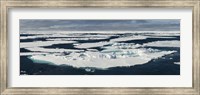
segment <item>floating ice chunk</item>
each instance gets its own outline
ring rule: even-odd
[[[24,70],[20,71],[22,73],[26,73],[26,71],[22,71]]]
[[[157,41],[144,44],[142,45],[145,46],[149,46],[162,47],[180,47],[180,41],[174,40],[172,41]]]
[[[146,36],[137,36],[133,35],[135,36],[122,37],[117,38],[113,39],[111,39],[111,42],[116,42],[125,41],[132,40],[145,39],[148,37]]]
[[[47,54],[46,56],[40,55],[35,55],[30,58],[33,60],[42,60],[47,61],[56,65],[59,65],[64,64],[79,68],[80,67],[92,67],[102,69],[111,68],[109,67],[127,66],[132,66],[138,64],[144,64],[153,59],[156,59],[165,55],[170,54],[177,51],[165,51],[149,52],[148,49],[135,49],[131,51],[126,51],[118,53],[107,53],[93,52],[87,51],[84,53],[80,55],[80,53],[73,52],[69,55],[65,56],[56,56],[53,54]]]
[[[67,43],[65,44],[72,43],[76,43],[76,41],[36,41],[32,42],[24,42],[20,43],[20,48],[29,48],[43,46],[49,46],[55,44],[63,44]]]
[[[85,43],[75,46],[77,48],[86,48],[99,47],[105,45],[111,44],[111,42],[99,42],[97,43]]]
[[[42,34],[42,35],[28,36],[23,36],[19,38],[22,39],[30,39],[43,38],[56,37],[71,37],[66,35],[52,34]]]
[[[118,49],[104,49],[106,50],[102,50],[101,53],[109,53],[118,52],[122,52],[122,50]]]
[[[88,72],[95,72],[95,69],[89,68],[85,68],[85,71]]]
[[[179,64],[180,66],[180,62],[174,62],[174,64]]]
[[[169,35],[166,36],[166,34],[164,37],[160,36],[152,36],[147,38],[175,38],[177,37],[172,37]],[[171,35],[174,36],[176,35]]]
[[[75,43],[72,45],[77,46],[81,44]]]
[[[69,38],[55,38],[47,39],[45,40],[54,41],[67,41],[80,40],[94,40],[107,39],[104,37],[105,38],[95,37],[82,37],[84,38],[76,37],[71,37]]]
[[[69,49],[57,49],[59,48],[51,49],[39,47],[34,47],[30,48],[24,48],[31,51],[40,52],[44,52],[49,53],[47,52],[51,53],[60,52],[60,53],[67,52],[76,52],[83,51],[85,50],[81,50]]]
[[[132,49],[140,47],[142,45],[131,43],[115,43],[111,44],[111,46],[107,46],[102,48],[113,49],[111,48],[118,49]]]
[[[22,52],[21,51],[20,56],[24,56],[35,55],[44,55],[49,53],[39,52]]]

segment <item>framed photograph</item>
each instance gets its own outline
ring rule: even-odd
[[[84,94],[117,95],[121,94],[142,95],[184,95],[200,95],[200,81],[199,76],[200,60],[200,33],[199,25],[200,11],[200,0],[194,0],[131,0],[104,0],[100,1],[86,0],[87,1],[79,0],[74,1],[70,0],[33,0],[29,1],[23,0],[1,0],[1,9],[0,22],[1,27],[0,32],[1,55],[0,59],[1,63],[0,68],[1,73],[0,80],[1,95],[9,95],[13,94],[24,95],[39,95],[43,94],[52,95],[69,95],[73,94],[77,95]]]

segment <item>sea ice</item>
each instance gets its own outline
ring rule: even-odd
[[[176,52],[177,51],[163,51],[156,49],[148,48],[144,48],[145,46],[162,47],[180,47],[180,41],[176,40],[170,41],[156,41],[142,44],[128,43],[121,43],[124,41],[143,39],[150,38],[161,38],[162,35],[164,39],[173,36],[179,36],[181,32],[177,31],[166,32],[162,31],[111,31],[107,32],[97,31],[58,31],[40,32],[37,31],[33,32],[24,32],[24,34],[41,34],[43,35],[26,36],[20,37],[20,39],[39,38],[47,38],[46,41],[20,42],[20,48],[24,48],[33,52],[20,53],[21,56],[25,56],[29,55],[31,60],[39,60],[51,63],[55,65],[67,65],[75,67],[80,68],[84,67],[86,71],[90,72],[94,71],[91,68],[106,69],[111,67],[132,66],[139,64],[144,64],[152,60],[152,59],[156,59],[169,54]],[[43,48],[43,46],[50,46],[54,44],[69,44],[69,42],[73,44],[75,48],[82,48],[86,50],[70,49],[48,48]],[[92,39],[93,40],[106,39],[113,36],[126,34],[124,33],[132,33],[133,35],[118,36],[118,38],[114,38],[109,41],[104,41],[93,43],[95,42],[85,43],[80,43],[72,40],[88,40]],[[102,48],[101,52],[96,49],[90,49],[96,47]],[[99,33],[96,35],[90,33],[92,33]],[[50,37],[57,37],[55,38],[48,38]],[[58,38],[60,37],[67,37],[65,38]],[[181,64],[177,62],[176,64]]]
[[[25,48],[25,49],[35,52],[33,51],[38,52],[49,52],[54,53],[61,52],[59,53],[64,52],[74,51],[72,52],[85,51],[83,50],[79,50],[75,49],[77,50],[73,49],[61,49],[57,48],[51,49],[39,47],[32,47],[28,48]]]
[[[92,52],[88,51],[82,54],[80,53],[72,53],[66,56],[55,56],[54,54],[40,55],[34,55],[31,57],[29,57],[33,60],[43,60],[47,61],[56,65],[63,65],[63,64],[79,68],[82,67],[91,67],[95,68],[104,69],[112,67],[125,66],[132,66],[138,64],[144,64],[153,59],[155,59],[171,53],[175,52],[177,51],[163,51],[149,52],[148,50],[142,49],[136,49],[131,52],[135,52],[136,53],[125,52],[117,53],[119,54],[108,53]],[[135,56],[132,56],[133,55]]]
[[[157,41],[143,44],[143,46],[148,46],[161,47],[180,47],[180,41],[176,40],[172,40],[174,41]]]
[[[49,46],[55,44],[63,44],[72,43],[76,43],[76,41],[34,41],[32,42],[24,42],[20,43],[20,48],[29,48],[36,47],[45,46]]]

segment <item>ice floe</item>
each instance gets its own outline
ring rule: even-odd
[[[24,56],[37,55],[42,55],[47,54],[49,53],[39,52],[27,52],[25,53],[20,53],[20,56]]]
[[[63,65],[63,64],[79,68],[82,67],[90,67],[104,69],[112,67],[125,66],[132,66],[138,64],[142,64],[146,63],[151,60],[154,59],[161,57],[165,55],[170,54],[177,51],[162,51],[154,50],[156,51],[145,49],[136,49],[132,50],[120,51],[116,53],[112,52],[92,52],[88,51],[84,53],[76,53],[74,52],[68,55],[64,56],[51,54],[43,55],[34,55],[31,57],[29,57],[33,60],[44,60],[48,62],[53,63],[56,65]]]
[[[180,62],[174,62],[174,64],[176,64],[180,65]]]
[[[55,53],[60,52],[62,52],[75,51],[73,52],[78,51],[84,51],[82,50],[68,49],[64,49],[54,48],[52,49],[39,47],[31,47],[27,48],[24,48],[31,51],[39,52],[37,51],[42,52],[50,52],[54,53],[55,51]]]
[[[74,46],[77,48],[88,48],[97,47],[110,44],[113,42],[100,42],[96,43],[85,43]]]
[[[111,42],[115,42],[124,41],[132,40],[145,39],[148,37],[146,36],[129,36],[127,37],[123,37],[112,39],[111,38]]]
[[[143,44],[143,46],[148,46],[161,47],[180,47],[180,41],[176,40],[172,40],[174,41],[157,41]]]
[[[76,43],[76,41],[35,41],[31,42],[24,42],[20,43],[20,48],[29,48],[43,46],[49,46],[55,44],[61,44],[66,43],[64,44],[71,43]]]

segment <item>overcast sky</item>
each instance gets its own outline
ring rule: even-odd
[[[36,19],[20,19],[20,31],[179,31],[180,29],[180,20],[176,19],[167,19],[143,20],[51,20],[53,19],[46,20],[40,19],[42,20]]]

